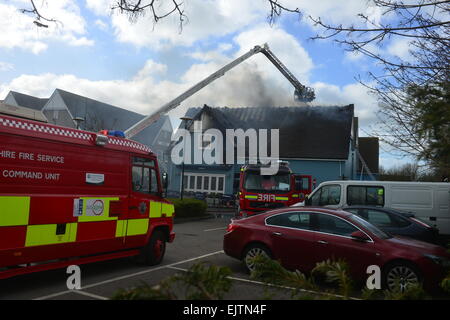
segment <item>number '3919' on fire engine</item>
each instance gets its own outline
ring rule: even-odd
[[[155,154],[145,145],[120,137],[62,127],[14,117],[0,115],[0,279],[26,273],[122,257],[135,256],[141,261],[151,265],[161,263],[165,252],[166,242],[174,241],[173,224],[174,206],[162,197],[162,183]]]

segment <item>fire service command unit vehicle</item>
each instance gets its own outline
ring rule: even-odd
[[[173,224],[174,206],[162,198],[162,185],[156,155],[146,146],[127,139],[52,125],[8,116],[0,114],[0,279],[31,272],[121,257],[136,256],[146,264],[159,264],[164,256],[166,242],[174,241]]]

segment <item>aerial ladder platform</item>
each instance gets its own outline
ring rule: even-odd
[[[313,89],[305,86],[298,81],[297,79],[279,59],[275,55],[266,43],[262,46],[256,46],[246,53],[242,55],[207,77],[184,92],[135,124],[125,131],[125,137],[129,139],[131,138],[150,125],[158,120],[161,115],[166,113],[180,105],[185,100],[215,80],[223,76],[227,72],[254,55],[258,53],[264,54],[287,79],[294,87],[294,97],[296,101],[309,102],[315,99],[315,94]]]

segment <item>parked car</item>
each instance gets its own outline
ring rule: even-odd
[[[258,254],[263,254],[280,261],[283,266],[292,270],[297,269],[303,272],[310,272],[317,263],[329,259],[343,259],[349,264],[352,275],[357,279],[363,280],[367,278],[367,267],[371,265],[378,265],[382,272],[382,281],[385,288],[393,289],[397,284],[403,289],[412,283],[423,282],[425,288],[434,287],[438,281],[445,275],[445,268],[450,267],[450,256],[443,247],[405,237],[393,237],[357,215],[344,211],[325,208],[301,207],[291,207],[269,211],[246,219],[232,220],[224,237],[223,247],[226,254],[232,257],[242,260],[250,271],[254,268],[251,258]]]
[[[439,238],[439,233],[437,229],[422,221],[416,218],[414,214],[409,212],[404,211],[391,208],[383,208],[371,206],[350,206],[342,208],[342,210],[356,214],[384,231],[393,235],[405,236],[419,240],[441,245],[443,244]]]

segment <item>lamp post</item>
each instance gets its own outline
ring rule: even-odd
[[[184,148],[183,149],[183,160],[182,165],[181,182],[181,186],[180,199],[183,200],[184,186],[184,167],[185,161],[186,143],[186,136],[184,136],[183,139]],[[188,121],[193,120],[192,118],[188,117],[182,117],[180,118],[183,122],[184,120],[184,126],[185,132],[187,129],[187,125]],[[190,149],[189,152],[191,151]]]

